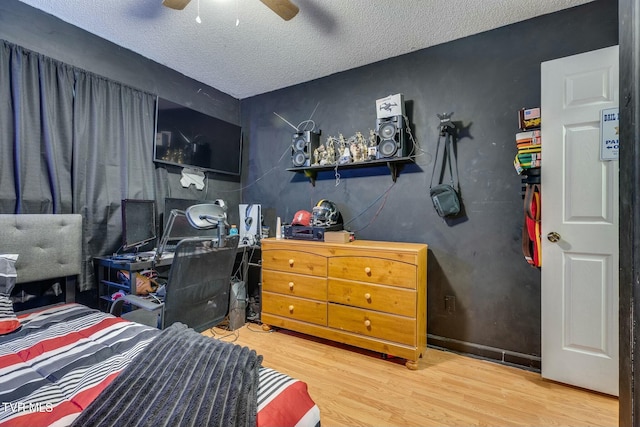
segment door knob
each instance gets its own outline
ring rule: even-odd
[[[560,234],[554,231],[547,234],[547,238],[550,242],[554,243],[558,242],[561,238]]]

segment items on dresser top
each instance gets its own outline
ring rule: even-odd
[[[261,319],[268,329],[271,325],[407,359],[406,367],[417,370],[418,362],[426,349],[426,291],[427,245],[423,244],[356,240],[350,243],[334,243],[296,240],[266,239],[262,241],[262,308]]]

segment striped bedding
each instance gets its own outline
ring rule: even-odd
[[[123,320],[78,304],[67,304],[20,316],[21,328],[14,332],[0,337],[0,426],[65,426],[71,424],[83,409],[87,407],[113,380],[158,334],[158,330]],[[306,384],[283,374],[267,368],[260,368],[259,375],[257,426],[319,426],[319,410],[308,394]]]

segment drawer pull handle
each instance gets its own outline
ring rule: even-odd
[[[293,290],[294,286],[294,282],[289,282],[288,285],[290,290]]]
[[[294,259],[289,259],[289,265],[292,266],[293,266],[294,262]]]
[[[364,322],[365,327],[369,328],[371,325],[371,321],[368,319],[367,318]]]
[[[371,300],[371,295],[370,293],[366,293],[365,292],[364,297],[367,301]]]
[[[371,268],[369,267],[365,267],[365,269],[364,270],[367,275],[370,275],[371,273]]]
[[[293,305],[289,305],[288,309],[290,310],[288,311],[292,313],[294,309],[294,306]]]

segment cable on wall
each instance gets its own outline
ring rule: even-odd
[[[369,222],[363,227],[357,230],[349,230],[354,232],[358,232],[366,228],[372,224],[382,210],[386,203],[387,198],[390,191],[394,186],[397,182],[393,182],[389,187],[372,202],[364,209],[357,215],[353,217],[348,221],[344,223],[344,226],[348,225],[361,216],[367,211],[376,203],[382,198],[384,197],[383,202]]]

